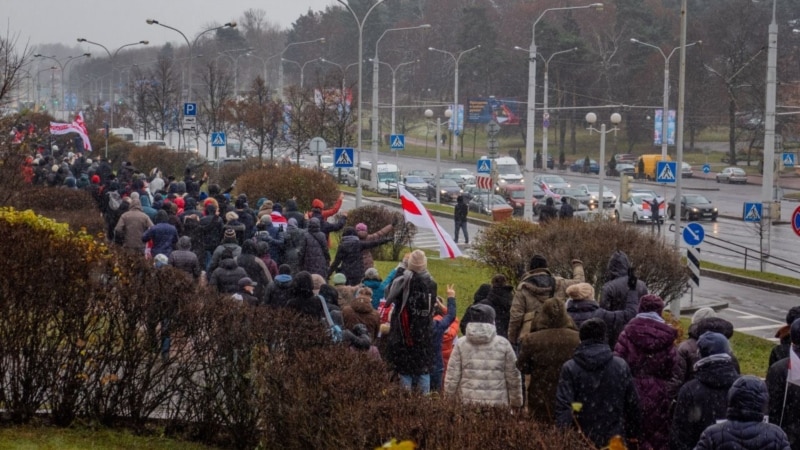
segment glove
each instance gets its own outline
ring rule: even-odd
[[[629,268],[628,273],[628,286],[630,290],[635,290],[638,282],[638,279],[635,275],[634,270],[634,268]]]

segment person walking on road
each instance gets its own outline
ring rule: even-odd
[[[457,198],[457,202],[454,211],[454,215],[455,231],[454,240],[457,245],[460,231],[463,231],[465,244],[469,244],[469,237],[467,227],[468,206],[463,196],[459,195]]]
[[[662,234],[661,233],[661,229],[660,208],[664,202],[657,197],[654,197],[650,200],[645,200],[649,205],[651,212],[651,232],[655,232],[657,226],[658,235]]]

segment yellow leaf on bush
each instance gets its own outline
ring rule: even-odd
[[[583,405],[582,403],[578,402],[574,402],[571,404],[573,412],[581,412]]]
[[[392,441],[387,442],[380,447],[376,448],[375,450],[389,449],[396,450],[412,450],[416,449],[416,445],[413,441],[407,440],[399,442],[395,439],[390,440]]]

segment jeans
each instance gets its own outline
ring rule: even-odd
[[[443,387],[443,380],[442,376],[444,371],[442,368],[438,369],[435,368],[430,375],[430,390],[434,392],[441,392]]]
[[[417,375],[409,375],[399,374],[399,378],[401,386],[410,391],[414,385],[422,394],[426,395],[430,393],[431,381],[431,377],[429,374]]]
[[[459,222],[461,221],[455,221],[455,235],[454,237],[455,243],[458,243],[459,235],[459,230],[463,231],[465,243],[469,243],[469,237],[467,229],[467,221]]]
[[[210,278],[210,274],[208,274],[209,268],[212,260],[213,252],[212,250],[205,250],[205,260],[204,264],[205,270],[209,276]]]

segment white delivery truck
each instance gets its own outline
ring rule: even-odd
[[[521,184],[524,180],[519,166],[515,158],[511,157],[499,157],[492,159],[492,170],[497,173],[499,187],[503,187],[507,184]],[[490,159],[485,156],[480,159]]]
[[[397,192],[398,179],[400,179],[398,167],[394,164],[390,164],[379,161],[377,167],[377,192],[383,194],[392,194]],[[376,184],[372,175],[372,166],[371,162],[362,162],[358,167],[360,178],[360,183],[363,188],[374,190]]]

